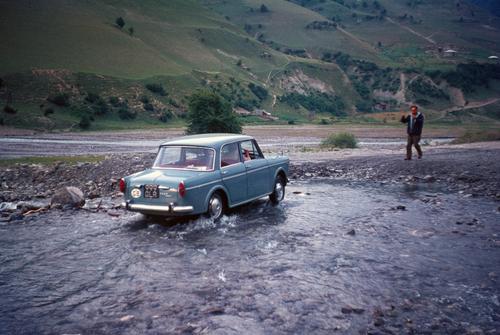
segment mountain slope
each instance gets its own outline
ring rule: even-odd
[[[281,122],[329,122],[336,118],[383,110],[400,109],[413,102],[442,119],[442,111],[452,110],[466,101],[481,101],[500,96],[498,79],[485,73],[495,68],[485,66],[476,71],[482,77],[471,78],[466,66],[456,73],[458,64],[472,62],[493,63],[486,57],[500,53],[500,19],[474,4],[460,0],[414,0],[410,1],[380,0],[154,0],[79,0],[18,1],[0,0],[0,104],[10,107],[0,115],[0,124],[45,129],[78,128],[81,118],[90,117],[93,129],[181,122],[187,106],[187,96],[201,88],[213,89],[236,107],[250,109],[263,108],[280,117]],[[46,100],[56,94],[68,94],[70,103],[58,105]],[[160,95],[146,87],[152,84],[165,90]],[[125,26],[120,29],[115,22],[118,17],[124,18]],[[458,51],[452,58],[446,52],[449,48]],[[456,90],[460,91],[461,99],[454,99]]]

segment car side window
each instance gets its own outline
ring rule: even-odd
[[[241,162],[241,158],[239,152],[238,143],[231,143],[223,146],[221,150],[221,167],[223,167],[239,163]]]
[[[255,142],[256,141],[250,140],[246,140],[248,141],[242,141],[241,144],[241,150],[242,156],[244,160],[245,161],[264,158],[261,152]]]

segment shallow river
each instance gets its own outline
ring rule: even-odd
[[[467,198],[435,189],[328,181],[294,183],[290,186],[285,201],[276,208],[262,200],[235,210],[217,224],[202,218],[161,224],[148,221],[138,214],[125,214],[119,217],[83,211],[51,212],[24,223],[11,223],[0,226],[0,334],[44,333],[57,334],[126,334],[205,333],[212,334],[357,333],[373,329],[388,333],[422,332],[457,333],[480,329],[486,332],[500,329],[500,255],[498,203],[482,198]]]

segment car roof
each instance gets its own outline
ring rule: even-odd
[[[202,146],[208,146],[212,147],[219,146],[225,143],[253,139],[253,137],[246,135],[237,134],[221,133],[215,133],[211,134],[203,134],[187,136],[182,137],[162,143],[161,146],[168,145],[179,145]]]

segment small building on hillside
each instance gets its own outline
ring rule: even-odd
[[[455,57],[458,52],[457,51],[452,49],[449,49],[444,51],[444,55],[447,57]]]

